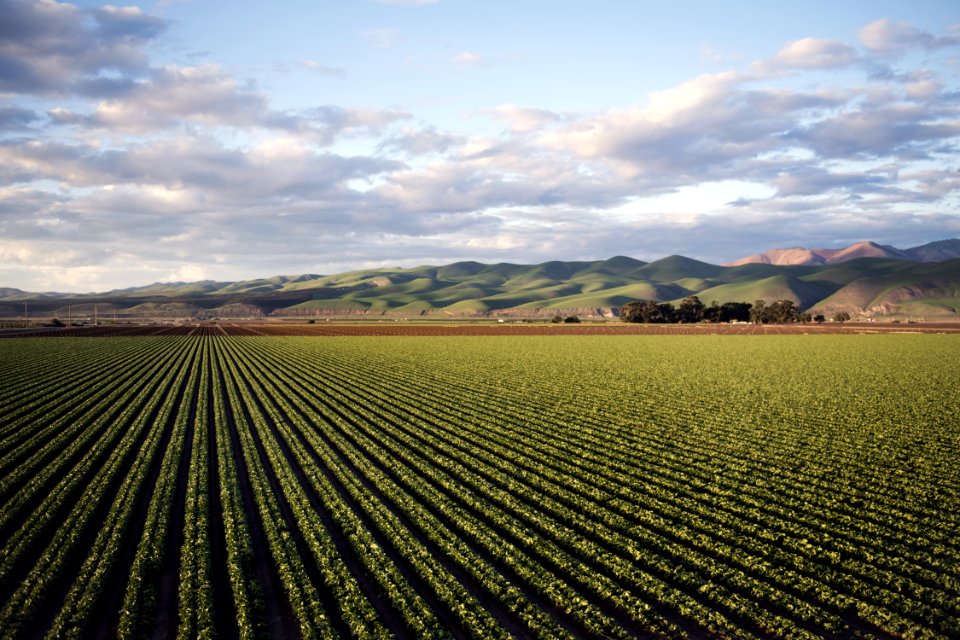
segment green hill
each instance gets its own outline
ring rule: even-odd
[[[721,304],[727,302],[752,302],[756,300],[792,300],[798,307],[805,308],[819,301],[833,291],[805,282],[791,275],[779,274],[755,280],[741,279],[735,282],[712,287],[698,292],[698,297],[707,304],[715,301]]]
[[[611,315],[621,304],[640,299],[676,302],[689,295],[696,295],[705,303],[789,299],[802,308],[821,313],[847,311],[856,317],[869,315],[957,317],[960,311],[960,259],[923,263],[866,257],[835,265],[789,266],[754,263],[731,267],[718,266],[677,255],[646,263],[621,255],[607,260],[566,262],[554,261],[531,265],[505,263],[489,264],[467,261],[438,266],[426,265],[410,268],[377,268],[323,276],[314,274],[280,276],[236,282],[160,283],[101,294],[32,294],[14,289],[0,289],[0,315],[22,316],[24,300],[35,317],[62,315],[67,305],[101,305],[100,310],[117,310],[125,316],[142,315],[225,317],[272,315],[276,316],[397,315],[461,316],[493,314],[522,316],[547,311]]]
[[[713,265],[677,255],[673,255],[632,270],[631,274],[639,278],[659,283],[669,283],[688,278],[714,278],[725,272],[728,268]]]
[[[833,293],[812,305],[812,310],[826,313],[851,310],[879,315],[900,316],[956,316],[960,307],[960,258],[936,263],[907,263],[891,261],[871,261],[865,258],[858,271],[847,274],[854,279]],[[844,263],[841,267],[849,267],[852,263]]]

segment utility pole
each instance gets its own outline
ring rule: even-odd
[[[98,326],[98,309],[96,303],[94,306],[94,326]]]
[[[24,305],[24,326],[26,329],[29,325],[28,306],[28,304],[25,300]]]

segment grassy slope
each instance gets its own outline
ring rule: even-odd
[[[862,267],[858,272],[850,272],[851,276],[860,275],[833,294],[814,304],[814,310],[831,311],[845,309],[881,309],[889,313],[923,314],[927,312],[942,315],[950,309],[960,309],[960,259],[936,263],[907,264],[891,261],[866,262],[860,265],[849,263],[840,266]]]
[[[534,265],[459,262],[450,265],[371,269],[326,276],[313,275],[282,276],[232,283],[204,282],[159,284],[99,296],[96,300],[102,304],[108,301],[143,312],[158,311],[157,303],[187,304],[210,309],[236,309],[236,305],[254,305],[265,310],[288,309],[295,313],[318,311],[474,314],[507,309],[592,309],[616,307],[636,299],[675,301],[696,294],[704,303],[788,299],[816,311],[883,309],[887,310],[931,308],[931,313],[955,313],[960,307],[960,260],[926,263],[865,258],[827,267],[750,264],[734,267],[722,267],[675,255],[650,263],[619,256],[607,260],[588,262],[550,262]],[[84,301],[84,296],[76,296],[74,305]],[[64,306],[68,301],[60,299],[55,306]],[[177,306],[164,309],[176,313]]]
[[[790,300],[799,306],[807,307],[822,299],[829,292],[815,285],[803,281],[793,276],[780,274],[771,276],[757,280],[742,280],[734,283],[724,284],[700,291],[697,295],[707,304],[713,301],[720,303],[745,301],[750,302],[761,299],[768,300]]]

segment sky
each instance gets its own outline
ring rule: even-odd
[[[960,5],[952,0],[775,3],[763,1],[336,0],[268,3],[239,0],[165,0],[134,5],[0,0],[0,285],[32,291],[104,291],[162,281],[230,280],[472,260],[530,264],[550,260],[599,260],[622,254],[649,261],[677,254],[718,264],[774,247],[837,248],[865,239],[904,248],[960,235]]]

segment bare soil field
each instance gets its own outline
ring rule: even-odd
[[[656,325],[615,323],[569,325],[512,323],[494,324],[471,323],[455,324],[440,324],[381,322],[346,323],[342,322],[326,322],[318,324],[224,323],[204,322],[175,325],[140,325],[130,324],[55,328],[21,329],[0,331],[0,337],[105,337],[138,336],[309,336],[324,337],[351,336],[477,336],[570,335],[794,335],[912,333],[960,334],[960,323],[855,323],[793,324],[665,324]]]

